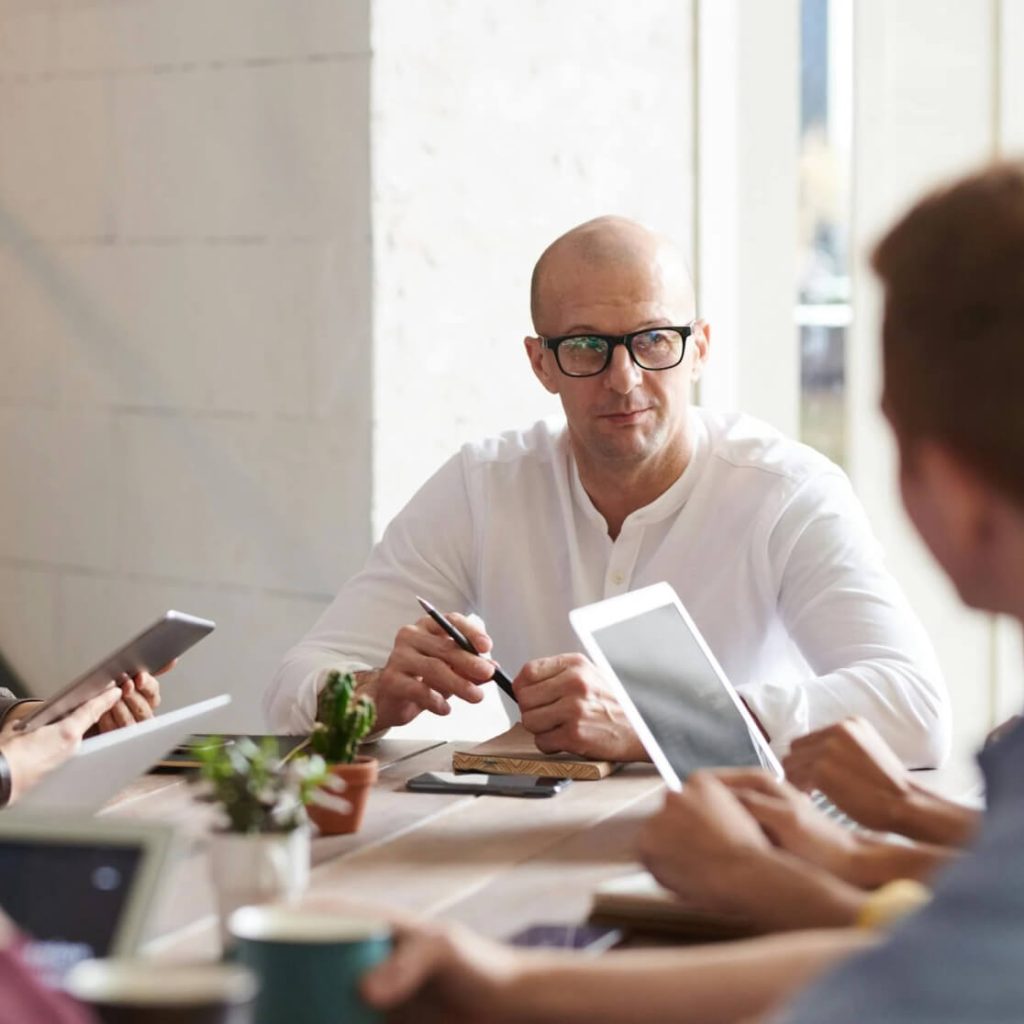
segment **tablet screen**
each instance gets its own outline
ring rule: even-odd
[[[28,956],[49,980],[58,979],[79,960],[110,954],[115,936],[130,898],[144,851],[137,845],[83,843],[79,841],[56,843],[52,839],[0,838],[0,907],[30,939]]]
[[[663,605],[591,632],[674,771],[682,779],[700,768],[732,766],[761,766],[764,762],[744,719],[684,619],[674,605]]]

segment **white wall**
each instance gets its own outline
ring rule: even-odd
[[[952,693],[956,749],[971,750],[991,724],[998,667],[994,654],[991,618],[967,611],[916,535],[899,502],[894,444],[880,413],[879,290],[867,264],[871,247],[897,215],[926,189],[991,157],[996,149],[997,80],[993,74],[996,39],[993,4],[939,0],[906,0],[898,5],[879,0],[860,0],[855,4],[854,253],[854,319],[849,342],[848,412],[851,424],[849,461],[852,479],[887,550],[891,566],[904,585],[936,644]]]
[[[39,693],[58,685],[169,605],[220,619],[221,627],[165,683],[166,705],[176,706],[218,687],[237,696],[226,727],[260,729],[259,694],[282,652],[307,627],[342,578],[360,565],[371,536],[370,422],[369,0],[125,0],[85,3],[3,0],[0,6],[0,400],[0,648]]]
[[[529,327],[529,273],[544,247],[569,227],[605,212],[633,216],[664,231],[690,252],[693,192],[691,4],[686,0],[637,0],[628,4],[573,0],[455,0],[377,0],[373,8],[375,307],[375,528],[382,529],[419,483],[464,442],[528,423],[559,408],[533,378],[521,346]]]

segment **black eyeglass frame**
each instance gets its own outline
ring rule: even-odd
[[[685,356],[688,339],[693,335],[697,320],[695,319],[686,325],[663,325],[649,327],[621,335],[610,335],[593,332],[589,333],[576,333],[554,337],[538,337],[543,346],[553,352],[560,372],[567,376],[581,378],[599,375],[606,371],[611,362],[616,347],[621,345],[625,347],[634,365],[645,371],[654,372],[671,369],[680,364]],[[646,367],[637,357],[633,350],[633,341],[636,337],[658,331],[677,331],[681,336],[683,342],[679,359],[670,365],[658,367]],[[559,348],[562,343],[579,338],[598,338],[608,343],[605,361],[600,369],[587,373],[573,373],[565,370],[559,357]]]

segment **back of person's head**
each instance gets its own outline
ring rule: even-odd
[[[914,206],[882,240],[874,253],[874,266],[886,290],[883,333],[884,405],[896,431],[904,463],[912,463],[921,441],[937,443],[1005,497],[1024,508],[1024,163],[1004,163],[989,167],[932,194]]]

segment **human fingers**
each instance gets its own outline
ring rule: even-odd
[[[123,691],[120,704],[116,706],[112,713],[116,714],[116,707],[121,707],[126,711],[131,722],[139,722],[153,718],[153,711],[148,701],[136,688],[127,691]]]
[[[432,931],[421,928],[402,927],[395,930],[393,950],[389,958],[366,974],[361,983],[361,989],[364,996],[371,1005],[383,1009],[394,1007],[412,998],[434,975],[448,951],[442,937]]]
[[[80,737],[84,735],[88,730],[102,721],[121,700],[121,692],[118,687],[112,686],[96,696],[85,702],[65,718],[61,724],[65,725]]]
[[[391,676],[397,674],[409,681],[416,682],[426,686],[444,698],[459,697],[471,703],[476,703],[484,699],[479,683],[466,679],[458,673],[443,659],[425,654],[419,651],[407,648],[402,650],[396,649],[387,667],[389,674],[385,681],[390,685]]]
[[[161,704],[160,684],[154,676],[146,672],[141,672],[135,676],[133,681],[135,689],[148,704],[150,708],[155,709]]]
[[[462,650],[429,619],[424,619],[415,624],[403,627],[398,631],[392,653],[406,658],[416,655],[426,658],[433,658],[444,662],[461,677],[473,683],[479,684],[489,681],[493,676],[496,665],[487,658]]]
[[[747,790],[755,790],[768,795],[779,796],[785,791],[786,785],[765,769],[755,768],[716,768],[713,773],[717,779],[734,791]]]
[[[418,677],[399,672],[390,667],[381,673],[376,696],[379,717],[386,717],[387,705],[399,709],[410,704],[417,710],[410,716],[401,716],[396,724],[403,724],[420,711],[427,711],[442,716],[449,715],[451,710],[447,699]]]
[[[817,758],[791,753],[784,758],[782,763],[786,779],[789,783],[797,788],[805,791],[817,788],[817,774],[822,761]]]
[[[486,630],[480,617],[476,615],[468,615],[452,612],[446,616],[456,628],[460,630],[478,652],[485,653],[490,652],[493,647],[493,642]]]
[[[160,676],[172,670],[177,665],[178,659],[176,658],[158,670],[155,671],[151,674],[155,676]]]
[[[739,801],[765,831],[776,845],[786,845],[785,840],[795,825],[796,819],[792,805],[785,801],[764,793],[753,790],[737,790],[736,795]]]
[[[525,663],[513,681],[513,686],[521,708],[549,703],[561,693],[565,679],[571,676],[597,685],[596,671],[590,661],[582,655],[574,652],[539,658]]]
[[[123,693],[120,700],[111,707],[107,714],[112,721],[114,729],[124,728],[134,724],[134,719],[130,711],[125,702]]]

